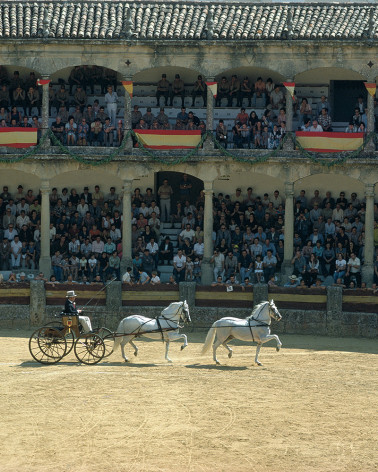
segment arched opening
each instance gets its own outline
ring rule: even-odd
[[[184,202],[188,199],[190,203],[195,205],[200,194],[200,191],[204,189],[203,180],[186,173],[170,171],[160,171],[155,174],[156,183],[155,188],[158,190],[161,185],[163,185],[164,180],[167,180],[173,191],[171,202],[173,206],[179,201]],[[186,188],[180,188],[180,186],[186,186]],[[187,179],[183,177],[186,175]]]
[[[1,91],[0,104],[0,120],[4,119],[7,126],[11,124],[12,118],[17,121],[13,125],[22,123],[24,115],[28,117],[28,124],[31,124],[31,115],[41,116],[42,92],[36,81],[41,77],[38,71],[17,65],[8,65],[6,66],[0,66],[0,87]]]
[[[358,102],[358,98],[362,97],[362,108],[366,107],[367,92],[363,83],[365,79],[361,74],[355,71],[348,69],[333,67],[327,67],[308,70],[297,74],[295,78],[296,88],[296,93],[299,103],[299,107],[303,98],[307,99],[312,109],[313,116],[317,115],[321,109],[321,97],[325,95],[330,115],[334,123],[333,131],[344,131],[346,124],[350,121],[354,114],[354,108]]]
[[[200,74],[204,82],[207,78],[199,71],[183,67],[167,66],[140,71],[133,76],[134,88],[134,93],[132,101],[132,105],[137,105],[142,108],[151,107],[154,115],[160,106],[174,107],[170,110],[166,110],[169,118],[176,117],[178,110],[176,109],[183,105],[188,108],[193,108],[197,109],[205,107],[206,101],[205,89],[203,94],[192,94],[198,77]],[[164,88],[159,83],[163,78],[165,74],[166,83]],[[158,94],[158,84],[162,90]],[[201,118],[204,116],[205,108],[202,113]],[[202,109],[197,111],[201,113]]]

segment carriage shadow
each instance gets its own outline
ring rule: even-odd
[[[225,365],[205,364],[201,364],[197,363],[195,364],[185,365],[184,367],[192,369],[197,369],[214,370],[235,371],[239,371],[248,370],[248,367],[244,366],[229,366]]]

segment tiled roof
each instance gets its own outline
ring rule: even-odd
[[[56,38],[77,39],[181,40],[191,40],[208,39],[219,41],[236,40],[319,40],[378,39],[378,7],[371,4],[347,3],[324,4],[310,3],[301,4],[239,3],[230,1],[221,3],[201,2],[194,3],[184,2],[145,2],[101,1],[76,2],[64,1],[43,2],[5,1],[0,2],[0,39]]]

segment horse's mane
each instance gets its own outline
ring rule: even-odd
[[[178,306],[184,305],[183,304],[182,300],[178,302],[172,302],[169,306],[162,310],[161,314],[166,315],[168,315],[175,314],[177,310]]]
[[[257,311],[261,309],[262,307],[268,303],[269,303],[268,301],[264,301],[255,306],[255,307],[252,312],[249,316],[244,319],[249,320],[253,319],[253,318]]]

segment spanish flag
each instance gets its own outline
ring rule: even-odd
[[[210,88],[211,91],[215,99],[217,96],[217,86],[218,86],[217,82],[206,82],[207,87]]]
[[[13,128],[0,128],[0,146],[10,147],[17,148],[25,148],[33,146],[37,144],[37,128],[29,128],[15,127]]]
[[[201,141],[201,130],[135,130],[135,133],[139,140],[146,148],[157,149],[186,149],[195,148]]]
[[[131,98],[133,97],[133,82],[131,81],[122,81],[122,84],[125,89]]]
[[[366,89],[373,98],[376,92],[376,83],[370,83],[364,82]]]
[[[309,151],[318,152],[331,152],[352,151],[356,150],[363,145],[364,137],[364,133],[354,133],[332,132],[310,132],[298,131],[296,134],[296,138],[301,147]]]

